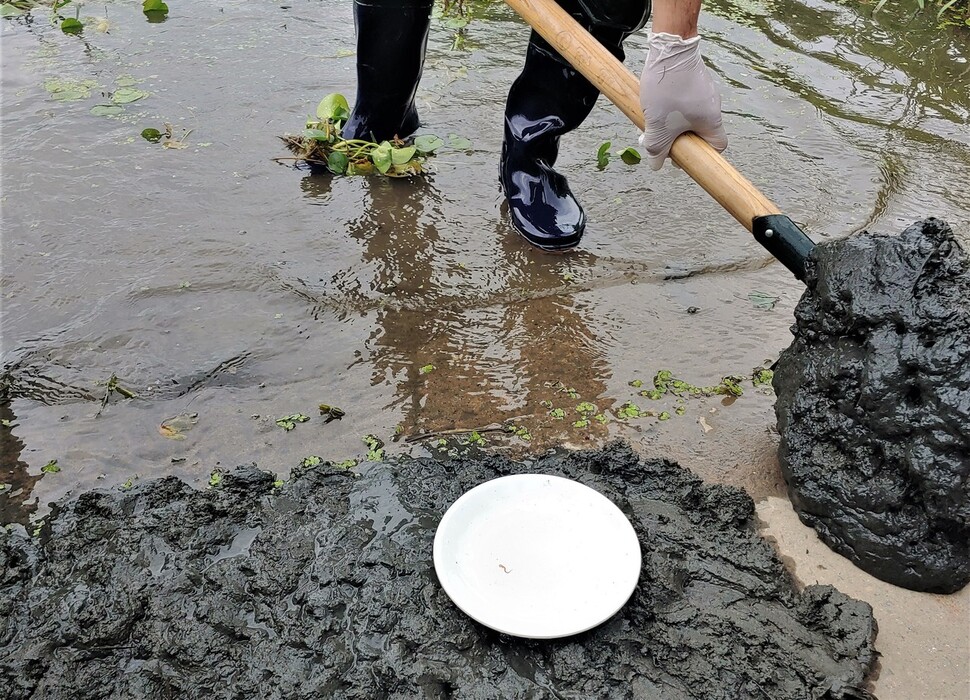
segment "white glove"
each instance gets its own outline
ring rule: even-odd
[[[649,33],[649,50],[640,82],[640,94],[646,127],[639,141],[646,148],[647,162],[652,170],[660,170],[675,139],[685,131],[694,131],[719,152],[727,147],[727,138],[722,125],[721,110],[721,98],[709,71],[703,62],[699,48],[699,35],[687,40],[675,35],[663,33]]]

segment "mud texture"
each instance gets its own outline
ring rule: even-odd
[[[872,608],[827,586],[812,586],[798,593],[772,549],[752,528],[753,501],[739,489],[705,485],[684,469],[665,461],[642,461],[626,447],[614,445],[600,451],[547,456],[527,465],[496,457],[441,462],[425,458],[364,465],[355,473],[322,466],[301,471],[279,489],[271,476],[252,467],[235,471],[214,488],[199,492],[172,477],[145,483],[127,491],[93,491],[60,507],[37,539],[17,529],[0,535],[0,680],[8,698],[169,698],[651,698],[868,698],[864,680],[874,660]],[[522,472],[545,472],[574,478],[606,494],[628,514],[638,531],[644,556],[641,582],[627,605],[604,625],[576,637],[543,642],[509,638],[474,623],[455,608],[436,581],[431,561],[434,530],[442,513],[464,491],[493,477]]]
[[[958,590],[970,581],[970,351],[970,259],[944,221],[929,218],[892,237],[865,233],[816,247],[809,261],[806,290],[795,311],[794,342],[779,358],[774,376],[782,468],[795,509],[829,546],[878,578],[910,589],[946,593]]]

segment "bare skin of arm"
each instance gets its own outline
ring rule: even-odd
[[[653,17],[652,32],[657,33],[665,33],[679,36],[686,40],[698,35],[697,24],[702,0],[655,0],[653,4]]]

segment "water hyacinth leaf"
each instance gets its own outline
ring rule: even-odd
[[[322,120],[345,121],[349,118],[350,114],[349,104],[344,96],[338,93],[331,93],[323,98],[318,105],[316,112],[318,119]]]
[[[100,116],[106,116],[108,117],[117,116],[126,112],[122,106],[114,104],[103,104],[101,105],[96,105],[90,109],[91,115]]]
[[[143,12],[149,23],[159,23],[164,22],[167,17],[169,10],[168,5],[161,0],[144,0],[143,5]]]
[[[386,174],[392,165],[392,147],[389,142],[385,141],[372,151],[371,159],[375,166],[382,174]]]
[[[601,144],[597,152],[597,164],[600,169],[605,168],[609,162],[611,143],[609,140]]]
[[[749,293],[748,297],[752,304],[757,308],[765,310],[771,310],[780,301],[780,297],[775,296],[764,292],[755,290]]]
[[[62,471],[58,463],[57,459],[52,459],[40,469],[44,473],[56,473]]]
[[[151,93],[132,87],[119,87],[112,95],[112,101],[116,104],[128,104],[147,97]]]
[[[631,147],[627,147],[620,153],[620,157],[623,162],[628,165],[635,165],[641,162],[641,155],[637,150]]]
[[[97,82],[89,79],[81,80],[75,80],[56,78],[51,78],[44,81],[44,86],[52,99],[63,101],[72,101],[86,99],[91,96],[91,91],[98,86]]]
[[[472,145],[471,141],[468,139],[453,133],[449,135],[449,146],[457,150],[467,150],[471,149]]]
[[[393,165],[404,165],[410,162],[417,150],[415,146],[406,146],[408,147],[396,148],[391,148],[391,159]]]
[[[431,154],[444,145],[444,140],[435,135],[426,134],[418,136],[414,139],[414,146],[420,154]]]
[[[83,30],[83,24],[79,19],[73,18],[67,18],[62,21],[60,27],[65,34],[80,34]]]
[[[349,161],[346,155],[340,152],[335,151],[330,154],[327,161],[327,166],[330,171],[335,174],[344,174],[348,167]]]
[[[141,131],[141,137],[148,141],[152,143],[157,143],[161,140],[162,136],[162,132],[157,129],[153,128],[147,128]]]
[[[306,128],[303,135],[308,138],[323,142],[330,142],[330,135],[327,131],[311,128]]]

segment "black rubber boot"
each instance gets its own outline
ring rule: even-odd
[[[414,132],[419,124],[414,98],[423,67],[433,0],[355,0],[354,10],[357,39],[357,97],[351,116],[341,132],[345,139],[362,138],[380,142],[398,136],[403,138]]]
[[[512,225],[529,243],[544,250],[557,251],[570,249],[579,243],[586,224],[585,212],[570,190],[566,178],[554,170],[561,136],[579,126],[590,113],[599,94],[598,90],[534,31],[530,40],[523,71],[512,85],[506,107],[504,137],[500,170],[501,183],[508,201]],[[649,3],[644,0],[614,0],[606,11],[600,13],[600,23],[590,16],[592,0],[587,0],[582,7],[574,0],[559,0],[559,4],[571,14],[607,48],[622,61],[623,57],[622,41],[645,22],[649,12]]]

